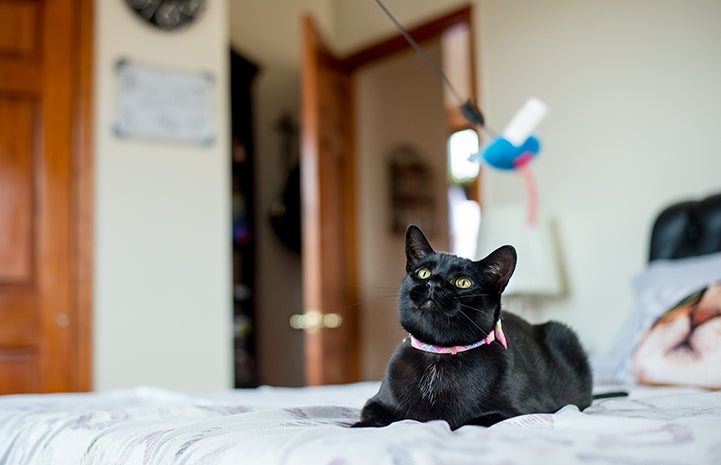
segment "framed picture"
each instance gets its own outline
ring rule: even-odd
[[[113,131],[119,138],[142,138],[191,143],[210,146],[215,140],[214,103],[214,77],[208,73],[183,71],[146,65],[121,59],[116,65],[117,81],[117,108]]]

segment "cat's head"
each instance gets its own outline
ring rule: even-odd
[[[516,252],[512,246],[502,246],[481,260],[475,261],[449,254],[435,252],[421,230],[413,224],[407,228],[405,244],[407,274],[402,283],[398,302],[401,325],[417,338],[426,343],[445,346],[471,344],[487,336],[493,329],[500,315],[501,294],[507,285],[516,265]]]

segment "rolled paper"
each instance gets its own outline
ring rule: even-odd
[[[547,105],[537,98],[533,97],[528,99],[524,105],[518,110],[502,133],[502,137],[515,146],[519,147],[524,144],[531,135],[533,131],[546,115],[548,111]]]

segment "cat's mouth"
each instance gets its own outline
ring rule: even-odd
[[[439,309],[438,305],[436,304],[434,300],[430,299],[426,300],[420,304],[419,308],[422,310],[427,311],[435,311]]]

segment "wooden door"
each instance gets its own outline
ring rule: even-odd
[[[89,315],[89,195],[90,47],[91,1],[57,0],[0,0],[0,394],[80,390],[90,388]]]
[[[339,60],[334,57],[323,44],[311,18],[306,17],[304,21],[303,65],[302,72],[302,138],[301,159],[303,234],[302,256],[304,312],[310,324],[306,325],[305,349],[306,353],[306,383],[312,385],[350,382],[358,379],[357,315],[354,210],[354,164],[352,148],[352,112],[350,106],[350,81]]]

